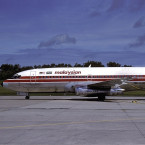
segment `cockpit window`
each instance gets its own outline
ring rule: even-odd
[[[17,79],[21,77],[21,75],[16,74],[12,76],[11,79]]]

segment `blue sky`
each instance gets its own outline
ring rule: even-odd
[[[58,63],[68,63],[72,64],[85,62],[89,60],[100,61],[104,64],[110,61],[114,61],[122,64],[122,65],[126,64],[136,66],[145,66],[145,0],[0,0],[0,64],[8,63],[11,64],[19,64],[23,66],[32,65]]]

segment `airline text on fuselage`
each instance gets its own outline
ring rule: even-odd
[[[81,74],[81,71],[74,71],[76,70],[71,71],[67,71],[63,70],[64,71],[55,71],[55,74],[65,74],[72,75],[77,74]]]

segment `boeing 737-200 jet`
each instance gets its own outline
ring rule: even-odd
[[[20,72],[16,74],[11,78],[4,81],[1,85],[6,88],[16,91],[20,94],[24,94],[26,96],[25,99],[29,99],[29,94],[32,92],[74,92],[77,94],[75,95],[88,96],[86,97],[93,96],[98,97],[98,100],[104,101],[105,100],[105,96],[109,94],[119,94],[126,90],[122,87],[124,86],[132,84],[136,85],[137,84],[141,85],[145,83],[145,67],[81,67],[79,68],[75,67],[71,67],[69,68],[49,68],[33,69]]]

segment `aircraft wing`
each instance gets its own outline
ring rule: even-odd
[[[121,86],[124,82],[126,80],[119,79],[121,78],[117,78],[115,79],[114,79],[106,81],[95,83],[88,84],[86,85],[82,84],[82,86],[79,86],[75,87],[75,91],[77,95],[90,96],[94,94],[96,97],[96,94],[119,94],[123,92],[125,90],[123,89],[122,89],[118,86]],[[101,97],[99,98],[104,100],[104,98],[100,98],[103,96],[99,96]]]
[[[90,89],[111,89],[111,86],[120,85],[123,83],[123,80],[122,80],[118,78],[119,79],[113,79],[108,81],[98,82],[100,83],[89,84],[88,87]]]

